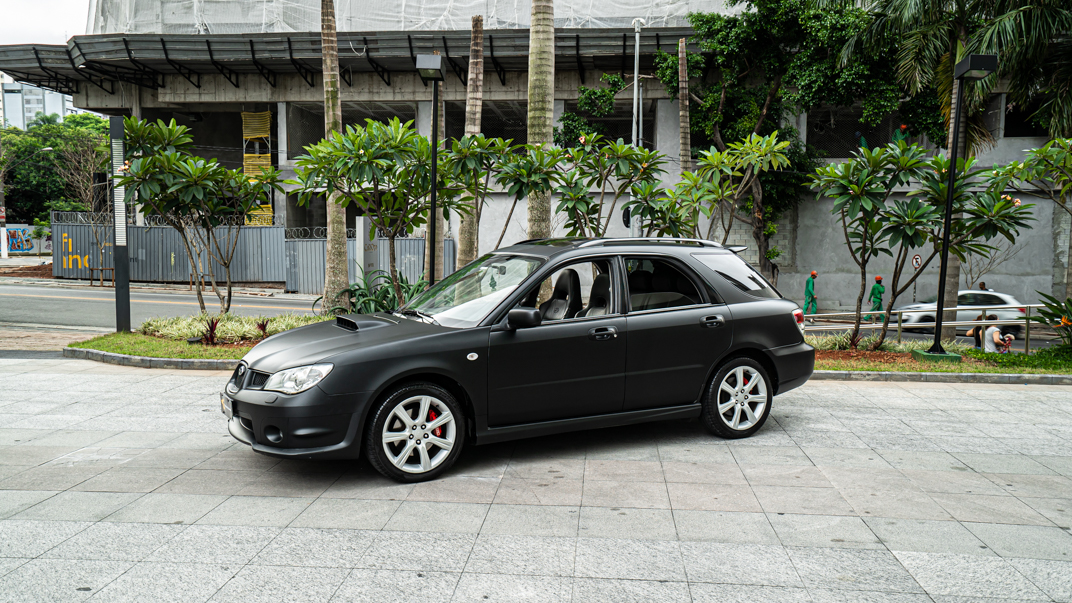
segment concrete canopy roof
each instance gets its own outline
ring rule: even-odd
[[[199,88],[201,74],[221,73],[236,87],[240,86],[239,73],[261,77],[274,87],[277,73],[299,73],[311,86],[322,70],[320,32],[299,33],[186,35],[132,35],[114,34],[75,36],[65,45],[0,45],[0,69],[15,79],[66,94],[77,93],[82,86],[94,85],[114,94],[116,82],[126,82],[149,88],[164,87],[164,75],[180,75]],[[415,72],[414,56],[438,50],[445,57],[446,68],[464,83],[468,70],[469,31],[384,32],[339,32],[338,41],[341,78],[348,84],[353,72],[374,72],[389,86],[392,72]],[[557,29],[556,34],[556,64],[562,69],[579,71],[583,83],[585,70],[631,72],[635,33],[630,29]],[[504,80],[506,71],[526,71],[528,67],[528,29],[484,30],[484,66]],[[649,28],[642,33],[640,47],[642,67],[650,71],[656,51],[675,52],[678,38],[692,36],[691,27]]]

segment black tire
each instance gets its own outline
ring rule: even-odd
[[[400,386],[386,394],[370,413],[365,435],[365,453],[371,465],[384,476],[402,483],[420,482],[435,479],[448,470],[456,461],[464,448],[466,433],[466,418],[462,407],[451,393],[437,385],[424,381]],[[444,408],[450,412],[453,421],[440,427],[438,435],[434,429],[425,430],[430,414],[420,418],[420,410],[424,397],[429,399],[429,409],[441,416]],[[408,430],[401,417],[394,412],[401,406],[412,422]],[[409,438],[385,443],[390,434],[408,434]],[[449,451],[435,444],[436,440],[453,443]],[[426,470],[418,466],[427,459],[431,468]],[[390,419],[391,427],[385,431],[385,427]],[[401,465],[395,463],[396,459],[401,459]],[[392,450],[393,458],[387,453]]]
[[[718,436],[727,439],[737,439],[751,436],[761,428],[769,416],[773,397],[773,384],[765,368],[758,362],[750,358],[740,357],[729,360],[720,367],[708,385],[702,400],[701,420],[707,429]],[[732,389],[741,390],[732,394],[721,388],[724,382]],[[738,375],[744,375],[747,380],[739,384],[744,387],[734,387],[737,383]],[[754,376],[760,377],[763,381],[748,386]],[[740,423],[742,416],[748,424],[746,426]],[[738,427],[733,426],[735,416],[738,420]],[[723,413],[718,412],[721,404]]]

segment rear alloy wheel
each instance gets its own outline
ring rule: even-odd
[[[366,452],[371,464],[384,476],[403,482],[415,482],[433,479],[443,473],[454,463],[461,451],[465,437],[464,417],[454,397],[447,391],[433,384],[418,383],[404,386],[389,394],[376,410],[368,430],[366,441]]]
[[[728,361],[714,376],[703,399],[701,417],[706,427],[716,435],[729,439],[748,437],[760,429],[768,417],[772,401],[772,391],[771,382],[765,369],[757,361],[747,358],[739,358]]]

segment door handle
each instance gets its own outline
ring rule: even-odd
[[[725,324],[724,316],[720,315],[703,316],[700,320],[701,325],[706,328],[711,328],[720,327]]]
[[[593,328],[588,331],[588,335],[590,339],[598,341],[607,340],[617,337],[617,328],[612,326],[607,327],[599,327]]]

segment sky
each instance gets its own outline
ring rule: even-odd
[[[38,44],[65,44],[71,36],[84,34],[85,30],[90,0],[0,0],[0,45],[37,43]]]

